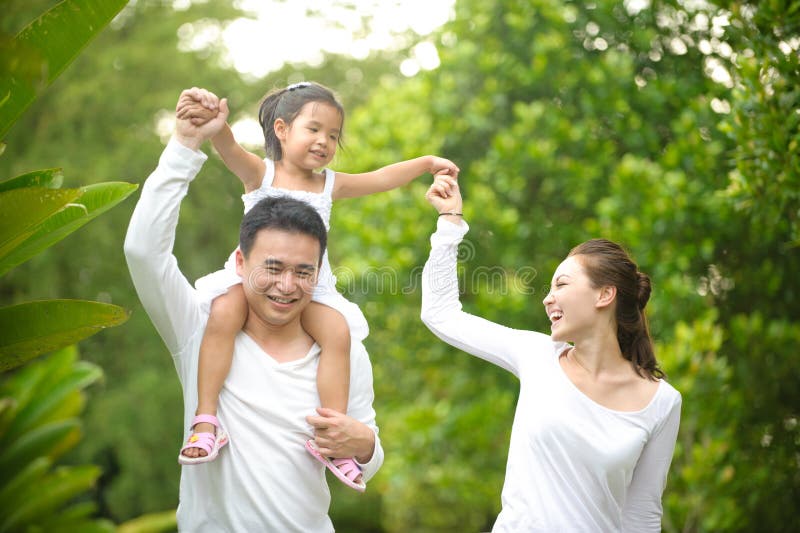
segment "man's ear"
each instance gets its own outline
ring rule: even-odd
[[[236,267],[236,272],[241,278],[244,268],[244,258],[243,254],[239,248],[237,248],[235,253]]]
[[[595,304],[597,308],[601,308],[606,307],[610,305],[614,302],[616,295],[617,290],[615,286],[611,285],[612,286],[605,286],[601,287]]]

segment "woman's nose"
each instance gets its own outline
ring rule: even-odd
[[[549,291],[548,292],[542,301],[543,305],[549,305],[547,304],[553,301],[552,293],[553,292]]]

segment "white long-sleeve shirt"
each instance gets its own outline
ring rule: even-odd
[[[680,417],[681,395],[662,379],[653,398],[644,409],[633,412],[616,411],[600,405],[581,392],[568,378],[559,364],[559,356],[570,345],[550,340],[550,336],[536,332],[511,329],[463,312],[459,299],[456,266],[458,245],[468,230],[467,223],[457,224],[439,219],[437,231],[431,238],[432,249],[423,273],[422,319],[435,335],[453,346],[504,368],[519,378],[520,392],[512,429],[502,500],[502,509],[493,528],[495,532],[661,532],[661,499],[676,441]]]
[[[304,449],[304,442],[313,437],[312,427],[304,420],[320,404],[315,380],[320,348],[315,344],[304,358],[280,364],[243,331],[236,338],[232,366],[219,397],[218,418],[231,436],[230,442],[214,462],[182,467],[178,524],[181,530],[195,532],[243,532],[247,531],[330,532],[334,528],[328,516],[330,497],[323,466]],[[208,317],[200,296],[183,275],[172,252],[181,201],[206,159],[205,153],[189,149],[172,139],[165,149],[155,170],[146,181],[130,223],[125,243],[125,253],[134,284],[144,307],[172,355],[183,390],[186,438],[197,401],[197,374],[200,345]],[[371,459],[363,468],[364,479],[369,480],[383,463],[383,453],[375,420],[371,364],[362,343],[352,342],[349,414],[375,431],[375,448]]]

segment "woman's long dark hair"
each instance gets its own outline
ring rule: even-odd
[[[626,251],[618,244],[605,239],[592,239],[577,246],[570,251],[569,256],[580,256],[579,259],[594,287],[612,286],[616,287],[616,309],[617,339],[623,356],[630,361],[639,375],[655,380],[665,378],[665,373],[659,368],[655,355],[647,319],[644,311],[651,294],[651,284],[649,276],[639,271],[637,266]]]

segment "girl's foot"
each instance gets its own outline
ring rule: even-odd
[[[216,432],[216,429],[214,425],[206,422],[196,424],[193,428],[193,432],[187,441],[187,444],[191,443],[194,435],[201,433],[209,433],[215,436]],[[193,458],[204,457],[208,455],[208,453],[205,449],[198,446],[191,446],[189,447],[185,447],[181,450],[181,454],[186,457]]]
[[[217,457],[219,450],[229,442],[229,438],[216,417],[212,415],[201,414],[194,417],[192,424],[192,428],[193,432],[187,440],[186,444],[182,447],[179,453],[178,460],[179,464],[188,465],[197,464],[212,461]],[[209,431],[203,430],[210,427]]]

